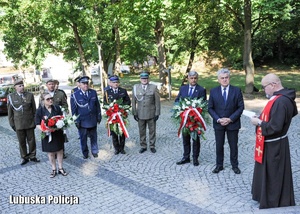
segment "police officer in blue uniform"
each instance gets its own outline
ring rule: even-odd
[[[120,82],[119,81],[119,77],[115,75],[109,78],[110,84],[110,88],[105,91],[104,98],[104,104],[106,104],[106,105],[111,103],[115,100],[122,100],[122,105],[131,105],[131,101],[126,89],[119,87]],[[115,155],[120,154],[118,153],[125,154],[126,154],[125,149],[124,151],[125,143],[125,137],[124,132],[122,135],[118,136],[115,132],[111,131],[112,138],[113,144],[115,151]]]
[[[78,90],[80,90],[80,85],[79,80],[81,77],[82,76],[77,76],[74,80],[75,84],[76,82],[76,87],[71,90],[71,94],[72,94]]]
[[[83,76],[78,80],[80,84],[80,90],[78,90],[71,95],[71,101],[70,99],[72,115],[80,115],[75,122],[77,128],[78,128],[80,136],[81,149],[83,154],[83,158],[86,159],[88,158],[89,150],[87,143],[87,137],[90,137],[92,155],[96,158],[98,155],[99,149],[98,151],[97,136],[97,126],[101,121],[102,117],[101,114],[100,105],[96,91],[92,89],[89,89],[89,76]]]

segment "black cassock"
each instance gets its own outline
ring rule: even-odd
[[[295,205],[293,184],[290,155],[289,142],[288,137],[284,137],[284,138],[270,142],[265,142],[263,160],[262,164],[255,162],[252,187],[252,199],[258,201],[260,204],[259,209],[278,207],[291,206]],[[275,139],[286,135],[291,123],[292,117],[297,114],[297,108],[294,101],[295,97],[295,91],[293,90],[284,89],[274,93],[274,94],[280,94],[285,95],[278,98],[274,103],[271,109],[269,122],[263,122],[261,126],[262,130],[262,135],[265,136],[265,140]]]

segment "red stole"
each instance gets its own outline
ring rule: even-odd
[[[265,136],[262,135],[262,131],[261,127],[258,127],[256,131],[256,136],[255,155],[255,161],[262,164],[264,151],[264,142]],[[259,118],[260,119],[265,122],[268,122],[269,120],[270,113],[272,106],[277,98],[278,98],[282,95],[277,95],[277,96],[270,100],[269,101],[263,110]]]

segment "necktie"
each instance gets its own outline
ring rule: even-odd
[[[117,94],[117,89],[114,89],[114,94]]]
[[[193,87],[190,87],[189,93],[188,96],[191,97],[193,93]]]
[[[146,91],[146,86],[144,85],[142,86],[144,91]]]
[[[226,88],[223,88],[223,96],[224,102],[225,104],[227,99],[226,96]]]
[[[85,96],[88,97],[88,93],[86,92],[85,91]]]

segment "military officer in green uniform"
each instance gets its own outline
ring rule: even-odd
[[[34,96],[32,93],[26,92],[24,90],[24,85],[23,81],[19,81],[14,84],[16,91],[8,95],[8,115],[9,123],[12,129],[16,132],[19,143],[20,152],[22,160],[21,165],[23,165],[29,162],[29,160],[35,162],[40,162],[40,160],[36,158],[36,143],[34,130],[36,126],[34,120],[35,115],[36,111],[36,106]],[[28,144],[29,149],[27,152],[27,145]]]
[[[149,132],[149,147],[151,152],[154,153],[156,152],[155,146],[156,138],[156,122],[159,118],[161,105],[160,101],[160,97],[158,91],[157,86],[153,84],[149,84],[149,74],[146,72],[142,72],[140,75],[140,79],[141,83],[134,85],[132,93],[133,93],[132,100],[132,114],[134,115],[134,119],[138,122],[140,141],[141,148],[139,152],[142,153],[147,150],[146,133],[146,129],[148,125]]]

